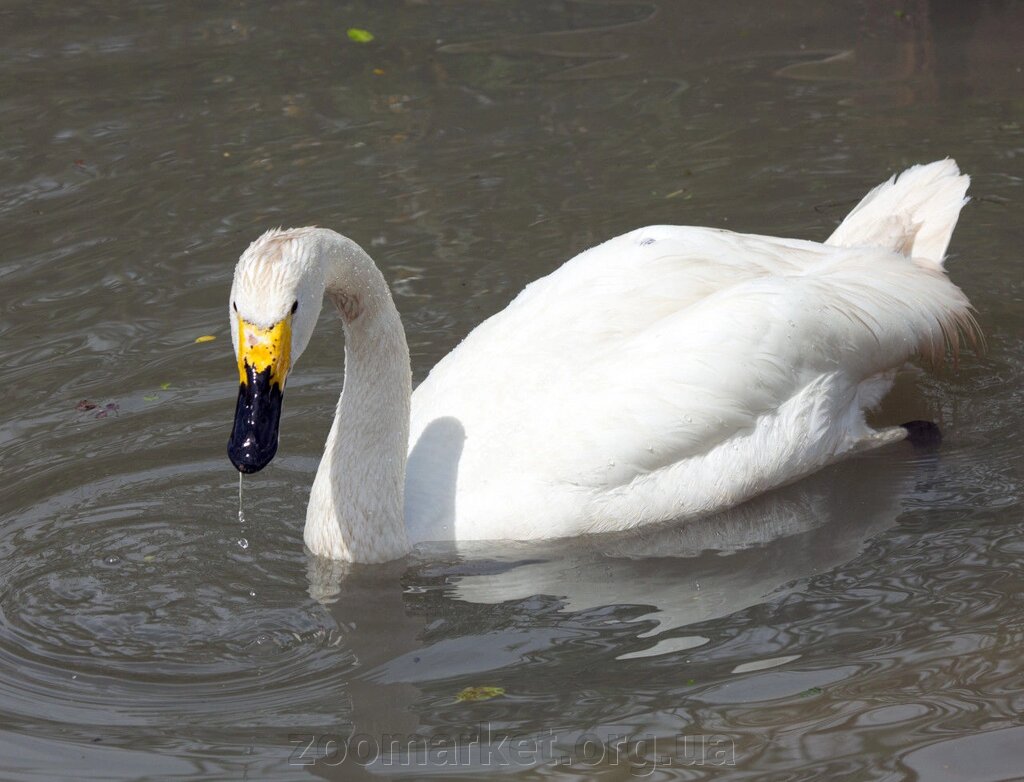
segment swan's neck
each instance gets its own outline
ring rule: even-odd
[[[410,414],[411,382],[409,352],[402,324],[385,280],[368,255],[352,241],[332,232],[322,232],[321,255],[328,295],[343,317],[345,336],[345,382],[323,456],[312,487],[304,535],[306,545],[315,554],[354,562],[373,563],[399,558],[411,550],[402,512]]]

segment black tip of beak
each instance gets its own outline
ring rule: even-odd
[[[233,429],[227,447],[228,457],[238,471],[248,474],[258,472],[271,462],[277,452],[279,433],[279,422],[283,397],[280,385],[270,383],[270,369],[257,373],[247,366],[247,381],[240,385]]]

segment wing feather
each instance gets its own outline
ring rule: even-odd
[[[624,486],[641,477],[727,444],[813,387],[828,385],[831,403],[855,405],[857,384],[899,366],[916,353],[933,356],[958,347],[960,333],[975,333],[967,297],[933,264],[921,264],[884,248],[847,248],[704,229],[655,226],[621,236],[586,252],[526,288],[508,308],[482,324],[434,369],[413,397],[412,445],[430,422],[444,416],[458,420],[466,433],[459,464],[460,493],[473,485],[514,488],[532,479],[594,489]]]

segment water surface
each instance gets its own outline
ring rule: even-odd
[[[0,446],[0,775],[7,779],[404,777],[482,775],[481,734],[522,752],[490,758],[505,771],[541,778],[1016,779],[1023,767],[1021,433],[1024,421],[1021,244],[1024,2],[751,2],[309,3],[7,3],[0,11],[0,235],[0,306],[5,404]],[[307,559],[300,540],[304,506],[341,381],[341,330],[329,311],[289,385],[279,459],[245,485],[245,522],[238,518],[237,475],[223,456],[237,384],[226,315],[231,272],[239,252],[268,226],[318,224],[349,233],[379,260],[407,325],[416,381],[481,319],[503,307],[524,285],[594,243],[646,223],[696,224],[822,240],[866,190],[903,166],[948,156],[973,176],[972,199],[954,236],[948,268],[976,305],[990,348],[935,373],[908,371],[877,417],[884,423],[933,418],[947,437],[935,454],[900,445],[853,460],[717,518],[631,538],[424,550],[394,567],[347,568]],[[371,752],[385,734],[458,747],[463,755],[408,755],[402,768]],[[456,697],[466,686],[503,688],[504,696],[475,701]],[[374,32],[369,45],[348,40],[350,26]]]

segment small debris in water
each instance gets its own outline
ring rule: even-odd
[[[255,590],[250,589],[248,595],[249,593],[250,598],[255,598],[257,594]]]
[[[374,40],[374,35],[365,29],[355,28],[349,28],[347,31],[347,37],[352,41],[358,43],[368,43]]]
[[[105,418],[112,413],[116,416],[119,411],[119,405],[115,403],[108,403],[94,416],[98,419],[101,418]]]
[[[505,694],[505,690],[501,687],[487,686],[479,686],[475,687],[467,687],[460,691],[456,696],[456,702],[473,702],[486,700],[501,696]]]
[[[217,338],[213,335],[204,335],[196,338],[194,342],[198,344],[201,343],[205,343],[213,341]]]
[[[151,554],[146,554],[148,555],[144,555],[143,560],[144,562],[149,563],[153,562],[156,558],[155,555]]]
[[[120,557],[116,555],[109,555],[103,559],[106,565],[117,565],[120,561]]]
[[[171,387],[171,383],[169,382],[165,382],[160,385],[161,390],[167,390]]]
[[[78,402],[75,407],[75,410],[81,412],[88,411],[96,408],[98,405],[86,399],[83,399]]]
[[[237,540],[237,545],[244,550],[248,549],[249,543],[246,538],[242,537]]]

